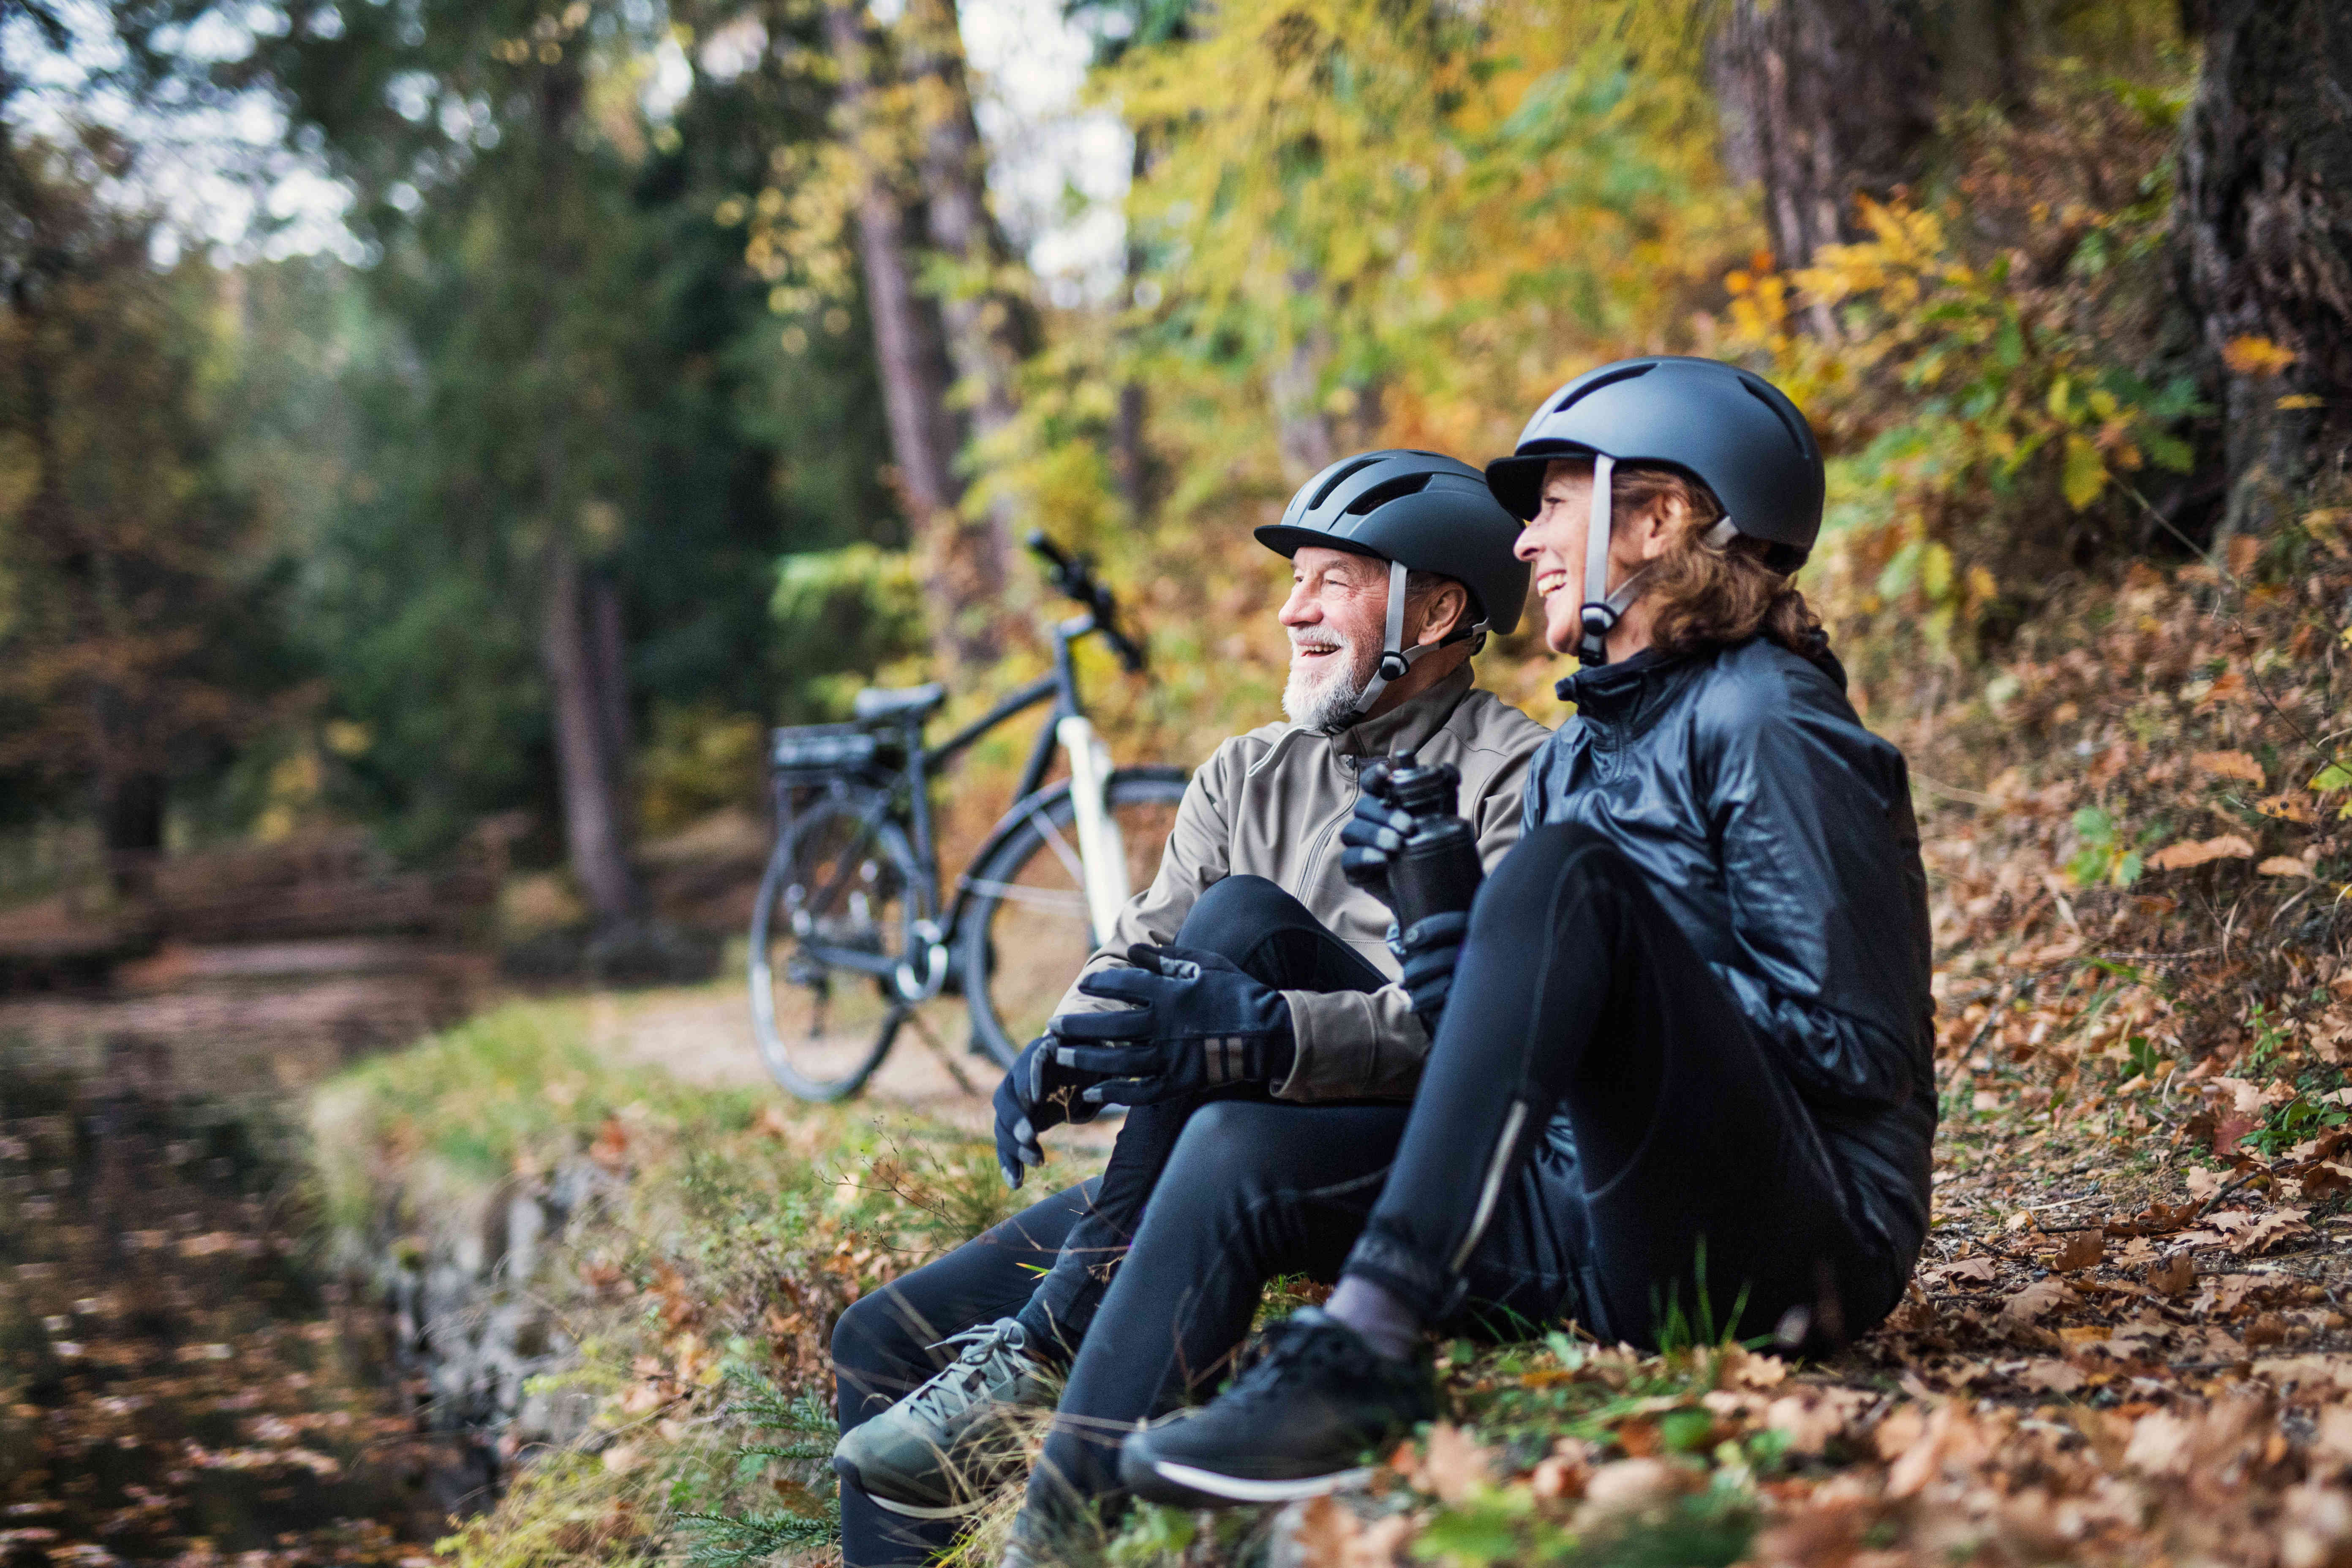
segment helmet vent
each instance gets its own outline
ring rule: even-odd
[[[1596,377],[1575,390],[1573,396],[1565,398],[1554,407],[1553,413],[1563,412],[1574,404],[1605,387],[1644,375],[1656,366],[1651,361],[1625,365],[1607,374]]]
[[[1373,486],[1351,500],[1345,510],[1345,515],[1366,515],[1392,500],[1418,492],[1425,489],[1433,476],[1424,473],[1405,476]]]
[[[1319,509],[1335,489],[1346,479],[1381,459],[1379,454],[1368,454],[1360,460],[1336,469],[1326,483],[1309,499],[1306,510],[1311,511]]]
[[[1807,448],[1803,435],[1790,424],[1788,412],[1780,403],[1769,396],[1749,377],[1742,374],[1739,384],[1754,398],[1770,411],[1776,420],[1788,435],[1794,448],[1801,457],[1805,455]]]

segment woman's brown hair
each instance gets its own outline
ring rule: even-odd
[[[1769,563],[1766,542],[1738,535],[1724,543],[1710,543],[1704,536],[1726,513],[1721,502],[1706,484],[1674,468],[1627,464],[1613,469],[1611,498],[1614,527],[1650,513],[1666,517],[1672,531],[1665,552],[1649,565],[1641,597],[1652,605],[1651,646],[1672,655],[1738,643],[1759,635],[1808,658],[1822,645],[1822,623],[1785,572]]]

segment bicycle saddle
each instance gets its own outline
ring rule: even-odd
[[[927,716],[942,705],[947,695],[943,684],[935,682],[907,689],[866,689],[856,693],[852,704],[855,720],[867,721],[887,719],[914,721]]]

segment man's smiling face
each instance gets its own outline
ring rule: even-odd
[[[1391,573],[1387,562],[1349,552],[1310,546],[1298,549],[1293,559],[1293,588],[1278,616],[1293,646],[1290,670],[1283,699],[1285,713],[1294,721],[1310,729],[1328,729],[1350,713],[1371,679],[1382,645]]]

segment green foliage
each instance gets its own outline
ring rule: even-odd
[[[712,209],[761,169],[775,146],[823,132],[825,89],[784,63],[792,34],[739,74],[697,73],[692,90],[659,121],[645,112],[641,74],[670,26],[730,19],[695,7],[436,4],[399,15],[374,9],[314,30],[306,5],[242,68],[287,89],[294,124],[362,194],[355,219],[382,257],[343,284],[358,306],[332,325],[339,370],[311,390],[341,411],[340,482],[317,529],[301,627],[326,675],[330,715],[364,741],[336,766],[331,795],[342,808],[386,823],[402,848],[444,847],[486,812],[551,801],[554,759],[538,628],[549,552],[560,543],[618,595],[627,705],[665,752],[657,810],[709,806],[712,790],[680,777],[679,715],[711,710],[766,723],[808,706],[770,619],[769,568],[778,552],[898,536],[882,468],[880,397],[853,300],[834,307],[823,331],[779,333],[766,286]],[[753,770],[737,769],[731,799],[754,805]],[[814,41],[814,13],[794,23]]]
[[[228,348],[219,312],[227,281],[199,256],[158,265],[159,224],[104,188],[122,160],[97,132],[77,136],[52,142],[0,131],[0,207],[13,214],[0,246],[0,821],[95,795],[102,830],[114,848],[160,848],[166,789],[217,782],[239,747],[262,732],[281,708],[300,705],[300,668],[281,634],[289,567],[220,449],[235,411],[220,395]]]
[[[918,658],[928,647],[921,597],[909,555],[861,542],[836,549],[784,555],[775,565],[775,589],[768,606],[774,628],[775,658],[793,676],[791,694],[794,717],[845,718],[853,693],[891,664]]]
[[[789,1396],[758,1371],[740,1365],[731,1368],[726,1391],[733,1396],[721,1415],[730,1426],[782,1435],[788,1440],[744,1442],[734,1447],[733,1463],[739,1479],[756,1479],[776,1466],[786,1471],[771,1489],[798,1507],[699,1510],[689,1507],[693,1492],[682,1480],[672,1488],[677,1520],[689,1531],[686,1561],[695,1568],[740,1568],[785,1552],[829,1544],[839,1539],[840,1503],[828,1465],[839,1427],[814,1391]]]
[[[2158,821],[2129,835],[2110,813],[2098,806],[2084,806],[2074,813],[2073,825],[2078,847],[2066,867],[2069,878],[2078,887],[2113,886],[2125,889],[2137,882],[2146,870],[2146,850],[2169,835],[2169,825]]]

